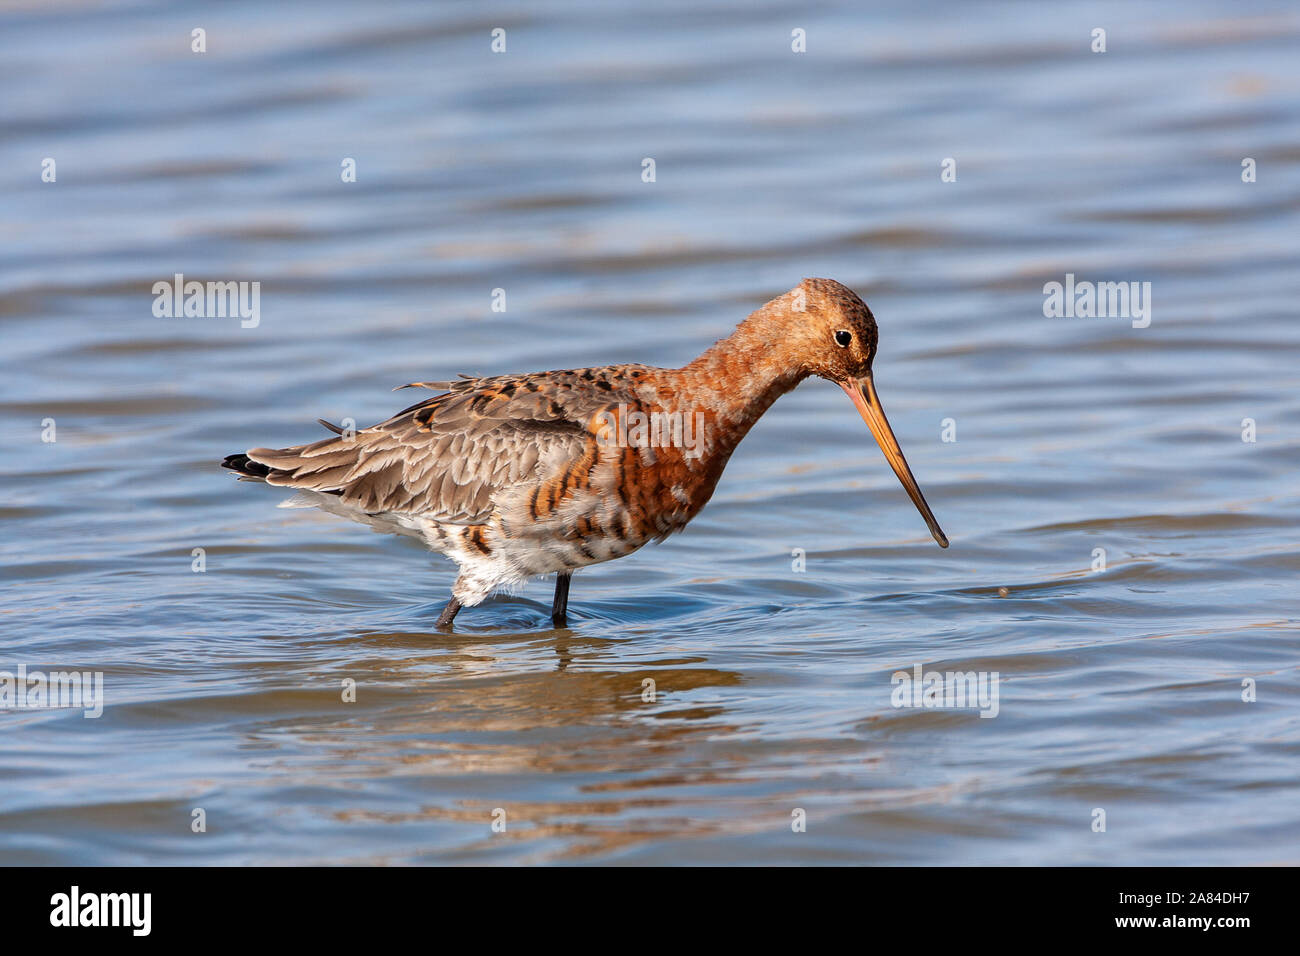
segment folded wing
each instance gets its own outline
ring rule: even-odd
[[[454,383],[416,383],[424,387],[448,388],[446,392],[411,406],[386,421],[350,434],[326,423],[337,435],[309,444],[282,449],[256,448],[227,460],[226,466],[273,485],[340,495],[343,502],[373,514],[383,512],[416,515],[449,524],[481,524],[493,514],[495,497],[525,484],[541,484],[592,454],[596,437],[592,429],[593,418],[604,409],[635,398],[621,394],[611,381],[619,381],[615,368],[466,380]]]

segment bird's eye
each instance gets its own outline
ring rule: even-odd
[[[849,330],[837,330],[834,334],[834,338],[838,346],[843,347],[847,347],[852,340],[852,334]]]

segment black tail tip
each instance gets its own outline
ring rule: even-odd
[[[259,478],[265,478],[269,473],[270,469],[266,466],[253,461],[245,454],[230,454],[222,461],[222,467],[233,470],[244,476]]]

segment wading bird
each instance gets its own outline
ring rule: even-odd
[[[735,331],[681,369],[626,365],[411,384],[440,392],[381,423],[352,432],[322,421],[333,437],[285,449],[255,448],[222,462],[245,479],[296,489],[302,494],[287,505],[314,506],[385,531],[413,536],[457,563],[460,572],[437,626],[447,629],[461,607],[477,605],[495,590],[555,572],[553,625],[564,627],[571,574],[578,568],[624,556],[680,530],[705,506],[737,444],[774,401],[811,375],[837,383],[851,398],[941,548],[949,545],[899,449],[871,379],[878,329],[870,309],[855,293],[834,280],[811,278],[753,312]]]

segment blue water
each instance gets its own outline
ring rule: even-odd
[[[1300,209],[1300,13],[1286,3],[838,5],[750,4],[139,4],[19,4],[0,10],[0,267],[1,671],[74,669],[103,673],[103,716],[67,709],[0,710],[0,863],[697,863],[1296,864],[1300,820],[1300,680],[1297,636]],[[804,275],[837,277],[865,297],[881,324],[876,380],[899,440],[953,547],[937,549],[845,396],[817,379],[778,402],[738,449],[711,504],[682,536],[575,576],[567,630],[551,629],[549,581],[463,612],[451,637],[432,629],[455,571],[417,546],[312,512],[276,510],[280,491],[234,481],[216,465],[229,452],[319,438],[318,417],[371,424],[413,401],[388,389],[408,381],[631,361],[679,366]],[[1069,274],[1081,280],[1150,282],[1150,320],[1045,317],[1043,285]],[[154,317],[154,282],[186,279],[261,282],[260,319]],[[922,670],[998,673],[999,710],[894,707],[892,674]],[[207,53],[190,52],[193,28],[206,29]]]

